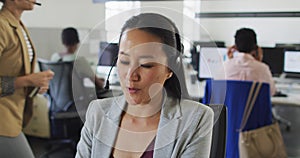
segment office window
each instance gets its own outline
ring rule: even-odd
[[[186,16],[190,16],[189,17],[194,19],[195,18],[195,14],[196,12],[200,12],[200,5],[201,1],[194,1],[188,0],[184,0],[183,5],[184,5],[183,10],[183,12]]]
[[[105,28],[107,33],[106,36],[108,42],[118,42],[118,40],[121,28],[127,19],[131,17],[133,12],[135,13],[139,13],[140,11],[140,2],[138,1],[121,1],[123,2],[117,1],[112,1],[110,2],[106,2],[105,5],[105,17],[106,21]]]
[[[190,51],[191,45],[193,41],[199,39],[200,37],[200,18],[195,18],[195,13],[200,12],[200,7],[201,1],[197,1],[185,0],[183,2],[183,32],[182,32],[184,37],[183,41],[182,41],[185,47],[184,52],[185,56],[191,57]]]

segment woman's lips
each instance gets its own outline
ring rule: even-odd
[[[140,89],[136,88],[129,88],[128,86],[128,92],[131,94],[137,93]]]

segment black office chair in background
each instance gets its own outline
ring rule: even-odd
[[[51,62],[40,59],[38,59],[38,63],[41,71],[51,69],[55,74],[55,75],[49,84],[49,89],[47,93],[49,98],[50,104],[49,110],[50,132],[50,151],[44,154],[43,157],[47,157],[56,152],[67,148],[71,149],[75,155],[77,142],[80,136],[80,131],[83,124],[76,109],[72,91],[72,78],[73,62]]]
[[[226,152],[226,143],[227,125],[227,109],[225,105],[212,104],[208,106],[211,107],[213,109],[214,113],[214,122],[212,138],[212,142],[211,149],[210,158],[225,158]]]

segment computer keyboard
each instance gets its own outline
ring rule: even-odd
[[[297,74],[286,74],[285,78],[290,79],[295,79],[299,80],[300,78],[300,74],[296,73]]]

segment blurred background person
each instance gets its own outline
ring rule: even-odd
[[[43,72],[33,73],[36,60],[36,56],[35,51],[27,30],[21,20],[21,16],[24,11],[33,10],[35,1],[27,0],[0,0],[3,4],[0,14],[0,114],[2,118],[0,120],[0,157],[3,158],[24,157],[29,158],[33,158],[34,156],[30,147],[21,129],[27,124],[31,117],[33,108],[32,102],[32,98],[37,92],[42,93],[46,92],[48,89],[49,82],[53,77],[54,73],[50,70],[45,71]]]
[[[237,30],[235,36],[235,45],[230,47],[228,53],[229,60],[224,63],[225,72],[225,76],[227,80],[243,80],[263,82],[270,84],[270,89],[271,95],[274,95],[276,91],[275,85],[269,66],[262,62],[263,56],[263,52],[261,48],[257,44],[256,34],[253,29],[247,28],[242,28]]]
[[[78,47],[80,43],[79,37],[78,33],[76,29],[72,27],[68,27],[68,28],[63,29],[61,35],[62,44],[65,46],[65,50],[61,52],[54,53],[51,58],[51,61],[74,61],[76,57],[76,52]]]
[[[87,60],[82,56],[77,56],[76,53],[80,43],[79,35],[77,29],[73,27],[67,27],[62,30],[61,36],[62,44],[64,45],[65,49],[64,51],[60,52],[54,53],[51,58],[51,61],[74,61],[76,73],[81,78],[88,78],[93,82],[94,82],[98,90],[99,89],[103,89],[104,82],[104,78],[98,78],[95,74]]]

